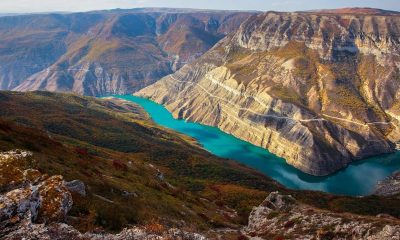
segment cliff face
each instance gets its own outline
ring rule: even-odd
[[[236,30],[243,21],[253,13],[225,12],[176,11],[172,9],[151,9],[145,11],[135,10],[119,10],[69,14],[52,14],[0,17],[0,37],[2,41],[0,48],[0,89],[23,91],[43,90],[69,92],[73,92],[85,95],[104,95],[116,93],[129,93],[138,90],[175,71],[184,64],[192,61],[208,50],[218,41],[229,33]]]
[[[315,175],[326,175],[346,166],[351,161],[378,154],[394,151],[396,142],[400,141],[400,32],[400,16],[395,14],[343,14],[321,13],[278,13],[270,12],[250,17],[234,34],[225,38],[199,59],[185,66],[177,72],[138,92],[137,95],[147,97],[165,105],[176,117],[218,127],[224,131],[264,148],[286,159],[288,163],[308,173]]]

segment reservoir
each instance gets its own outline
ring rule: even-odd
[[[400,170],[400,152],[375,157],[353,163],[346,168],[332,175],[324,177],[318,177],[309,175],[300,171],[286,163],[284,159],[278,157],[270,153],[265,149],[256,146],[225,133],[217,128],[180,120],[174,119],[171,114],[165,107],[150,100],[130,95],[114,95],[113,97],[122,99],[136,103],[142,106],[156,123],[162,126],[187,135],[196,139],[203,148],[217,156],[234,160],[259,171],[272,178],[288,188],[302,190],[316,190],[336,194],[349,195],[354,196],[367,195],[373,192],[376,183],[390,175],[394,172]]]

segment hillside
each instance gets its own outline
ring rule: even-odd
[[[225,38],[200,58],[171,75],[140,91],[136,95],[150,98],[165,105],[176,117],[217,127],[240,138],[267,149],[271,152],[286,159],[288,163],[307,173],[315,175],[328,175],[347,166],[350,162],[371,156],[395,151],[395,144],[400,141],[400,31],[400,14],[371,14],[362,10],[362,14],[350,14],[361,10],[344,10],[339,14],[321,12],[283,13],[269,12],[250,17],[235,33]]]
[[[254,13],[246,12],[177,10],[169,9],[133,9],[131,10],[121,10],[99,11],[83,13],[61,13],[8,16],[0,18],[0,37],[3,41],[0,45],[0,90],[16,90],[21,91],[44,90],[66,92],[73,92],[83,95],[90,95],[101,96],[113,93],[130,93],[140,89],[173,72],[201,55],[227,34],[237,29],[241,23]]]
[[[61,174],[69,181],[79,179],[87,185],[88,193],[86,198],[74,199],[74,207],[71,211],[73,225],[77,225],[79,229],[101,226],[108,230],[118,230],[129,224],[148,224],[154,221],[167,225],[203,229],[221,225],[232,226],[245,222],[252,206],[265,197],[265,189],[282,188],[269,179],[251,170],[234,163],[214,157],[200,148],[191,139],[154,125],[141,108],[133,104],[119,101],[106,101],[69,95],[61,95],[50,93],[11,93],[1,92],[0,97],[0,152],[15,149],[24,149],[32,151],[37,162],[37,169],[50,175]],[[226,217],[221,213],[236,211],[232,218]],[[229,203],[235,210],[225,207]]]
[[[81,236],[78,232],[64,225],[51,224],[27,226],[22,215],[20,220],[5,221],[2,214],[7,212],[5,208],[14,206],[4,205],[5,198],[18,197],[15,193],[25,186],[22,179],[28,176],[31,182],[37,176],[42,176],[40,186],[47,186],[51,189],[59,187],[68,203],[62,211],[44,204],[60,214],[68,212],[65,222],[83,233],[87,231],[97,233],[118,231],[125,227],[140,226],[121,233],[120,237],[111,239],[124,239],[125,234],[133,234],[138,231],[148,231],[158,234],[169,234],[162,229],[177,228],[181,231],[197,232],[215,240],[219,235],[224,239],[236,239],[246,233],[240,230],[247,224],[249,214],[254,206],[258,206],[270,192],[279,191],[283,194],[290,194],[297,199],[298,203],[333,212],[348,212],[370,216],[381,214],[388,214],[399,218],[398,195],[387,197],[369,196],[360,198],[356,197],[333,196],[325,193],[288,190],[257,172],[225,159],[218,158],[201,149],[192,139],[155,125],[140,107],[132,103],[112,99],[102,100],[68,94],[59,94],[44,92],[23,93],[7,92],[0,92],[0,152],[18,149],[31,152],[28,159],[23,161],[12,158],[2,158],[12,153],[0,153],[0,224],[10,227],[2,230],[13,231],[12,224],[19,224],[21,232],[13,232],[15,237],[39,234],[62,237],[74,236],[78,239],[95,239],[96,235]],[[63,186],[75,180],[82,182],[86,189],[84,195],[76,193],[82,191],[77,184],[71,195],[73,204],[69,203],[69,195]],[[384,225],[397,220],[384,216],[379,219],[372,217],[364,217]],[[43,216],[53,216],[41,206]],[[52,194],[41,200],[52,202]],[[25,230],[34,227],[42,230],[32,232]],[[355,215],[347,214],[348,219],[359,218]],[[64,222],[57,218],[50,218],[56,222]],[[310,227],[310,232],[314,235],[316,230]],[[30,174],[18,174],[21,170]],[[8,232],[0,232],[0,238]],[[20,150],[13,154],[22,154]],[[220,229],[229,228],[229,232]],[[51,181],[46,178],[52,175]],[[41,223],[40,219],[33,224]],[[6,161],[16,161],[11,164]]]

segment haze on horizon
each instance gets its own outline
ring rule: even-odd
[[[178,8],[213,9],[238,10],[254,10],[265,11],[269,10],[284,11],[293,11],[317,9],[329,9],[349,7],[366,7],[386,9],[387,10],[400,11],[400,0],[338,0],[334,1],[330,0],[248,0],[195,0],[171,0],[167,1],[163,0],[67,0],[0,0],[0,13],[23,13],[46,12],[57,12],[55,11],[73,12],[108,9],[123,8],[161,7]]]

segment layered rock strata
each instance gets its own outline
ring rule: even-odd
[[[177,118],[181,118],[217,127],[224,131],[249,142],[267,149],[271,152],[286,159],[288,163],[305,172],[314,175],[327,175],[347,166],[352,161],[395,151],[395,146],[400,140],[400,16],[396,14],[349,14],[315,13],[283,13],[269,12],[251,17],[240,26],[239,30],[225,38],[199,59],[185,66],[175,73],[140,91],[136,95],[149,98],[164,105]]]

